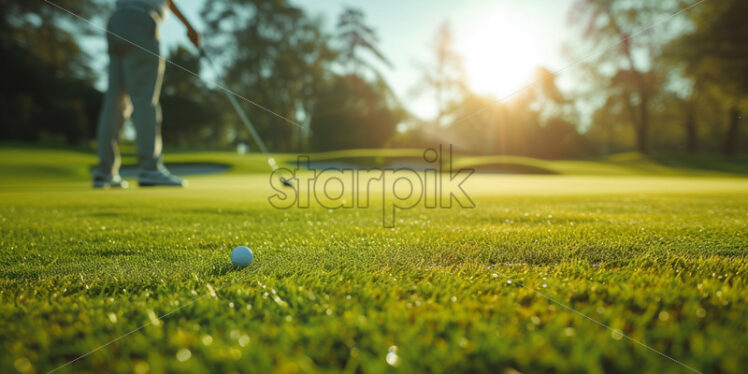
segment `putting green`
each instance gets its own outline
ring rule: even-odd
[[[745,373],[748,350],[748,288],[746,284],[748,237],[748,178],[722,172],[685,172],[665,166],[667,173],[633,172],[616,175],[473,175],[464,187],[476,205],[475,209],[427,209],[422,204],[397,212],[395,228],[383,228],[379,196],[375,196],[369,209],[273,208],[266,200],[272,193],[261,157],[214,153],[172,155],[167,161],[225,162],[234,166],[227,174],[191,177],[188,189],[91,190],[86,172],[94,157],[80,152],[14,148],[0,150],[0,372],[46,372],[67,364],[57,372],[230,372],[403,371],[633,372],[643,367],[654,372],[714,371]],[[236,245],[249,245],[257,257],[247,269],[231,267],[229,254]],[[70,361],[101,347],[75,363]],[[620,168],[602,161],[595,165]]]

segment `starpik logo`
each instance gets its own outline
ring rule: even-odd
[[[418,162],[419,167],[371,168],[336,167],[312,161],[310,155],[298,155],[295,169],[279,168],[271,174],[269,183],[275,193],[268,197],[268,202],[277,209],[288,209],[292,208],[307,209],[315,202],[322,207],[330,209],[365,209],[381,205],[383,226],[389,228],[395,226],[397,210],[411,209],[422,204],[426,209],[452,208],[455,202],[460,208],[474,208],[475,204],[462,186],[474,172],[473,168],[453,170],[452,145],[444,153],[441,145],[437,148],[427,148],[422,155],[423,162]],[[283,180],[290,182],[284,185]],[[292,189],[286,188],[290,184]]]

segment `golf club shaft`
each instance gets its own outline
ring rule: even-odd
[[[259,147],[262,153],[269,156],[268,163],[274,171],[278,168],[277,164],[274,159],[270,154],[267,148],[241,106],[234,96],[229,90],[227,85],[220,76],[211,58],[205,53],[204,49],[200,48],[200,55],[206,59],[216,77],[217,82],[222,86],[221,90],[225,93],[241,120],[252,136]]]

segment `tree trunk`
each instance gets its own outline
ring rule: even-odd
[[[695,117],[695,112],[694,105],[691,101],[688,105],[686,116],[686,121],[685,125],[686,129],[686,149],[688,153],[695,153],[697,150],[697,131]]]
[[[741,115],[739,109],[734,105],[730,108],[729,115],[729,121],[728,128],[726,136],[723,147],[723,153],[728,156],[734,155],[735,151],[735,147],[737,143],[738,132],[738,128],[740,120]]]
[[[636,135],[637,145],[637,149],[640,153],[644,154],[648,154],[648,130],[649,126],[648,99],[645,95],[640,94],[641,102],[640,100],[639,106],[640,114],[638,126],[636,127],[637,131]]]
[[[605,126],[605,134],[606,132],[605,139],[606,137],[603,147],[604,147],[603,152],[606,155],[610,154],[613,150],[614,134],[612,121],[606,119]]]

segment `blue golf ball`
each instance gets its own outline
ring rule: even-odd
[[[252,250],[245,246],[238,246],[232,251],[231,256],[231,260],[233,264],[237,266],[244,267],[248,266],[253,260],[254,256]]]

